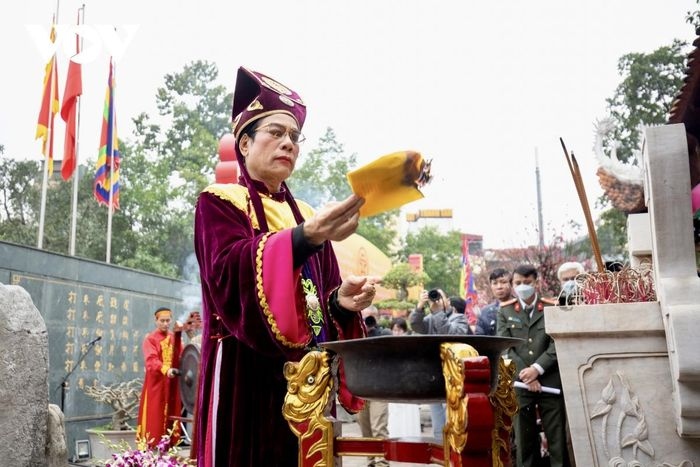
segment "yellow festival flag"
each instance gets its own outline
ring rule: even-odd
[[[45,74],[43,84],[43,93],[40,110],[37,122],[37,126],[35,139],[42,138],[42,152],[47,159],[49,176],[53,171],[53,131],[55,115],[59,110],[58,77],[57,73],[56,58],[55,53],[45,67]],[[54,43],[56,38],[55,25],[52,20],[50,39]]]
[[[420,153],[408,150],[391,153],[380,157],[370,163],[348,173],[347,177],[353,192],[365,199],[365,203],[360,210],[360,217],[372,216],[401,206],[424,197],[420,189],[431,180],[430,167],[432,161],[425,161]]]

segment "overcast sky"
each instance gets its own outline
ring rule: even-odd
[[[301,94],[309,108],[302,151],[312,149],[327,127],[334,128],[339,142],[362,163],[396,150],[413,149],[433,160],[434,181],[424,189],[425,199],[406,206],[403,213],[430,208],[453,208],[452,228],[484,236],[485,248],[520,246],[537,242],[537,198],[535,178],[535,152],[539,155],[543,214],[548,238],[571,219],[586,226],[559,142],[561,136],[579,161],[591,207],[601,192],[595,173],[597,165],[592,149],[594,120],[605,116],[605,102],[620,81],[617,69],[618,57],[631,52],[649,52],[678,38],[690,43],[695,38],[693,28],[684,21],[686,12],[697,8],[695,0],[482,1],[449,0],[431,1],[397,0],[197,1],[94,1],[60,0],[58,24],[73,25],[78,6],[86,4],[86,26],[99,33],[100,25],[116,25],[119,41],[127,44],[118,60],[116,102],[120,139],[132,138],[131,118],[142,111],[155,115],[155,94],[166,73],[178,72],[189,62],[203,58],[217,64],[221,83],[233,90],[237,68],[242,65],[268,74]],[[0,6],[0,34],[3,69],[0,91],[0,144],[5,145],[5,157],[40,158],[40,142],[34,139],[46,58],[33,35],[48,32],[56,1],[31,0],[24,2],[3,2]],[[91,42],[95,57],[83,65],[84,96],[81,110],[80,161],[96,159],[110,48],[100,39]],[[62,97],[68,56],[61,46],[58,51],[60,91]],[[61,158],[64,126],[59,119],[56,126],[57,158]]]

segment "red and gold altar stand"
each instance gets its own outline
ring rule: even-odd
[[[432,438],[361,438],[343,437],[339,432],[340,423],[330,414],[337,391],[338,355],[328,351],[314,351],[309,353],[298,363],[290,362],[285,365],[285,376],[288,382],[288,389],[282,413],[299,440],[299,467],[328,467],[341,466],[343,456],[379,456],[391,461],[463,467],[511,466],[510,437],[513,416],[518,409],[512,384],[514,368],[500,357],[479,355],[474,347],[460,342],[445,342],[439,344],[447,414],[442,445],[435,443]],[[498,374],[494,379],[492,371],[495,367]],[[497,363],[488,359],[498,358]]]

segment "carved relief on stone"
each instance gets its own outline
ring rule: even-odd
[[[637,393],[622,370],[617,370],[609,379],[604,388],[600,391],[599,398],[590,413],[590,423],[594,433],[603,448],[608,467],[695,467],[695,462],[688,460],[683,460],[679,463],[660,461],[656,459],[654,446],[649,436],[649,426],[644,407]]]

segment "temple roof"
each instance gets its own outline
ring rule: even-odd
[[[699,139],[700,131],[700,36],[693,43],[694,49],[689,53],[687,62],[686,75],[683,79],[684,83],[672,104],[669,113],[668,123],[672,124],[677,123],[684,123],[688,132],[692,134]]]

